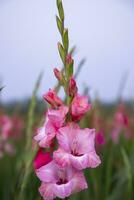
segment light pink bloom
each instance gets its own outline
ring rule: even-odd
[[[72,102],[71,111],[72,116],[74,120],[80,120],[84,115],[91,107],[91,104],[89,104],[88,99],[88,97],[86,96],[80,96],[78,93],[74,98]]]
[[[55,108],[56,107],[61,106],[63,104],[62,100],[58,97],[55,91],[50,89],[48,93],[43,96],[43,97],[51,106]]]
[[[36,157],[35,155],[34,164],[34,169],[36,170],[45,165],[52,161],[52,157],[50,153],[51,152],[44,152],[42,148],[41,147],[38,151]]]
[[[39,142],[40,147],[50,147],[51,144],[59,129],[60,128],[63,126],[67,112],[68,112],[68,107],[64,106],[60,106],[58,110],[49,109],[46,115],[46,121],[43,126],[39,130],[38,128],[37,134],[34,138],[35,140]]]
[[[79,170],[85,169],[85,168],[89,167],[94,168],[98,166],[101,162],[99,156],[96,154],[95,149],[95,130],[86,128],[87,129],[81,129],[76,126],[72,125],[70,125],[59,129],[59,133],[57,135],[58,142],[59,144],[59,148],[58,150],[54,152],[53,156],[56,163],[63,167],[71,165],[75,168]]]
[[[39,189],[39,191],[44,200],[52,200],[57,197],[64,199],[64,198],[69,196],[74,193],[78,192],[87,188],[87,184],[84,176],[82,172],[76,170],[70,167],[65,168],[61,168],[57,165],[56,165],[54,161],[53,161],[35,171],[38,177],[42,182],[41,186]]]

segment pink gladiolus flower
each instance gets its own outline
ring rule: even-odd
[[[52,90],[50,89],[48,93],[43,96],[43,97],[51,106],[55,108],[56,107],[61,106],[63,104],[62,100],[58,97],[54,90]]]
[[[45,122],[43,127],[39,129],[38,128],[37,134],[34,138],[35,140],[39,142],[40,147],[50,147],[51,144],[59,129],[60,128],[63,126],[65,119],[65,117],[68,111],[68,107],[64,106],[60,106],[58,110],[49,109],[46,115],[47,115],[46,118],[46,122]]]
[[[72,113],[73,120],[80,120],[84,115],[91,107],[91,106],[88,102],[88,97],[84,96],[80,96],[78,93],[74,98],[72,102],[71,111],[71,115]]]
[[[58,164],[63,167],[72,165],[75,168],[79,170],[85,169],[85,168],[89,167],[94,168],[98,166],[101,162],[99,156],[96,154],[94,145],[95,141],[95,130],[86,128],[87,129],[81,129],[75,126],[71,125],[59,129],[59,133],[57,135],[58,142],[59,144],[59,148],[58,150],[54,152],[54,159],[56,162]]]
[[[70,167],[65,168],[61,168],[53,161],[35,171],[38,177],[42,182],[41,186],[39,189],[39,191],[44,200],[52,200],[57,197],[64,199],[64,198],[69,196],[74,193],[78,192],[87,188],[87,184],[84,176],[82,172],[76,170]]]
[[[34,160],[34,169],[36,170],[45,165],[52,161],[52,158],[50,153],[48,152],[44,152],[42,148],[41,147],[38,151],[36,156]]]

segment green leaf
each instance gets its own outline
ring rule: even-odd
[[[64,47],[66,51],[67,52],[68,52],[69,44],[68,30],[69,29],[64,29],[63,40]]]
[[[63,7],[62,2],[61,0],[57,0],[57,5],[59,14],[61,21],[64,21],[64,11]]]
[[[65,51],[61,43],[58,43],[58,48],[60,56],[64,65],[65,62]]]
[[[131,164],[129,160],[129,158],[124,148],[122,148],[121,151],[124,163],[126,170],[126,174],[129,180],[131,180],[132,176]]]
[[[63,26],[61,21],[58,16],[56,16],[56,20],[58,29],[62,36],[63,32]]]
[[[61,0],[57,0],[57,8],[61,2]]]

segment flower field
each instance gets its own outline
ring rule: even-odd
[[[92,108],[81,122],[81,127],[96,128],[96,133],[95,144],[97,153],[100,157],[101,163],[97,168],[93,169],[89,168],[84,171],[89,188],[68,198],[71,199],[91,199],[95,200],[106,199],[116,200],[121,199],[128,199],[132,200],[134,197],[133,187],[134,181],[133,168],[134,170],[134,134],[133,136],[134,126],[133,105],[129,104],[121,103],[114,105],[103,105],[98,101],[92,102]],[[32,119],[32,123],[28,115],[27,111],[25,112],[23,107],[14,113],[15,106],[11,109],[1,106],[0,121],[1,125],[0,154],[1,155],[0,162],[0,194],[2,200],[27,199],[41,199],[38,190],[40,183],[35,173],[35,168],[45,163],[50,161],[48,149],[42,151],[43,153],[47,152],[46,157],[42,157],[42,163],[37,163],[37,158],[35,159],[36,152],[38,151],[34,141],[29,141],[27,135],[29,133],[32,139],[36,132],[36,128],[43,124],[42,123],[43,112],[47,105],[42,101],[42,107],[40,102],[36,101],[36,107],[30,106],[30,112],[36,113]],[[21,188],[23,182],[23,197],[19,197]],[[15,119],[16,121],[15,126],[13,126]],[[24,179],[24,175],[28,178]],[[15,135],[13,131],[13,130],[15,130]],[[27,151],[26,148],[30,148]],[[30,145],[27,144],[30,142]]]

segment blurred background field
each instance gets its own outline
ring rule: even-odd
[[[97,151],[102,160],[102,164],[97,168],[95,170],[89,169],[85,171],[89,186],[88,190],[73,196],[69,199],[83,199],[102,200],[106,199],[113,200],[125,199],[133,200],[134,196],[133,188],[134,188],[134,147],[134,102],[119,102],[112,104],[104,104],[99,101],[99,99],[92,102],[94,108],[87,115],[85,119],[81,122],[81,126],[84,127],[96,128],[96,145]],[[6,200],[16,199],[15,197],[20,188],[22,175],[25,168],[24,161],[25,154],[24,156],[26,142],[27,126],[29,126],[28,112],[29,108],[29,101],[12,103],[0,106],[1,135],[5,125],[9,123],[7,130],[7,137],[5,137],[4,142],[0,139],[0,151],[1,155],[0,162],[0,191],[1,199]],[[24,190],[24,199],[39,199],[38,188],[40,183],[35,175],[32,160],[29,166],[30,172],[29,177]],[[45,102],[42,100],[37,100],[36,108],[35,108],[31,126],[31,130],[33,135],[36,133],[36,128],[40,126],[44,112],[46,108]],[[28,156],[34,153],[32,149],[31,152],[27,152]],[[31,159],[29,156],[27,159]]]

